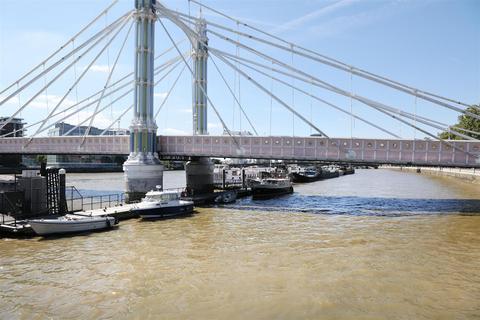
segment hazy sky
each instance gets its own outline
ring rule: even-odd
[[[225,1],[201,0],[205,4],[278,36],[347,63],[410,85],[468,103],[480,103],[480,1],[440,1],[280,0],[261,0]],[[99,12],[109,4],[111,0],[33,0],[29,1],[1,0],[0,5],[0,91],[41,61],[90,21]],[[350,91],[377,100],[394,107],[448,123],[454,123],[458,114],[450,110],[419,100],[416,105],[413,97],[395,91],[323,65],[250,41],[243,41],[263,52],[311,73],[317,77]],[[291,113],[258,89],[246,79],[240,78],[227,66],[215,59],[231,86],[240,94],[240,100],[259,134],[292,135],[310,135],[313,131],[298,118],[293,121]],[[389,137],[384,133],[358,121],[352,122],[350,117],[298,93],[293,94],[291,89],[248,70],[255,79],[332,137]],[[186,68],[157,120],[159,134],[190,134],[192,125],[191,114],[192,79]],[[46,117],[67,90],[101,49],[100,45],[83,58],[53,85],[31,102],[21,115],[28,124]],[[61,110],[102,88],[128,30],[128,23],[110,47],[93,65],[91,69],[60,106]],[[285,80],[303,89],[362,116],[406,138],[425,136],[357,102],[298,81]],[[210,60],[208,94],[231,130],[251,130]],[[38,80],[34,86],[0,107],[0,116],[9,116],[54,77],[59,70]],[[126,0],[118,3],[111,12],[75,42],[75,47],[125,12],[133,8],[134,0]],[[107,109],[95,119],[94,125],[105,127],[133,103],[133,95],[128,95]],[[132,71],[134,38],[132,31],[113,75],[112,82]],[[179,66],[155,88],[155,107],[159,106],[183,66]],[[186,0],[176,1],[161,1],[167,7],[198,15],[198,7]],[[172,45],[157,22],[156,33],[156,53],[160,52]],[[252,31],[203,10],[206,19],[246,32]],[[210,34],[210,46],[237,54],[236,47]],[[209,132],[216,135],[223,130],[213,110],[209,109]],[[75,124],[91,115],[96,104],[81,112],[65,121]],[[174,24],[166,23],[176,41],[185,37]],[[128,127],[132,116],[128,113],[120,122],[120,127]],[[120,91],[102,101],[101,108],[123,93]],[[175,51],[156,61],[160,64],[175,56]],[[190,49],[187,41],[181,44],[182,52]],[[243,50],[237,53],[242,57],[254,57]],[[64,114],[48,122],[53,123]],[[64,53],[73,48],[71,43]],[[433,134],[439,131],[429,128]]]

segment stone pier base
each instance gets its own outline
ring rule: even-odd
[[[125,190],[126,194],[125,201],[129,203],[137,201],[144,197],[146,192],[154,190],[159,186],[163,189],[163,171],[164,167],[160,163],[158,159],[152,156],[138,156],[136,157],[130,156],[123,166],[125,183]]]

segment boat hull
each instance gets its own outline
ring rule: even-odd
[[[252,188],[252,197],[255,199],[266,198],[270,198],[287,194],[289,194],[293,193],[293,188],[294,187],[290,186],[289,187],[275,188],[264,188],[260,187]]]
[[[143,219],[155,219],[171,217],[182,215],[192,214],[194,209],[194,204],[186,204],[186,205],[162,207],[148,208],[137,208],[133,209],[133,212],[139,215]]]
[[[339,172],[337,171],[333,172],[329,171],[322,171],[321,175],[321,179],[327,179],[339,177]]]
[[[52,219],[52,220],[44,219],[46,220],[30,220],[29,223],[35,233],[41,236],[52,235],[75,233],[107,229],[113,227],[116,223],[115,218],[111,217],[101,217],[103,218],[89,219],[80,219],[72,221],[60,221]]]
[[[295,172],[290,174],[290,179],[291,177],[292,182],[297,183],[304,183],[313,182],[317,181],[321,179],[321,175],[319,174],[317,174],[313,176],[308,176],[297,173],[296,174]]]

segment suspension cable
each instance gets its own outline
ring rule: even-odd
[[[78,103],[78,86],[75,86],[75,103]],[[77,67],[75,62],[74,66],[74,80],[77,81]],[[73,51],[75,48],[75,43],[73,40],[72,43]],[[73,60],[75,61],[76,57],[77,56],[73,55]]]
[[[297,91],[302,93],[305,95],[337,110],[353,117],[363,122],[392,136],[396,138],[401,138],[393,133],[355,114],[341,108],[329,102],[295,86],[293,86],[289,83],[273,76],[265,72],[259,70],[248,65],[244,63],[240,62],[240,64],[252,70],[272,79],[284,85],[292,88]]]
[[[211,60],[218,73],[219,73],[222,79],[232,95],[234,99],[234,100],[238,105],[241,111],[245,117],[251,127],[255,133],[255,135],[258,135],[258,133],[245,111],[240,102],[237,98],[235,94],[232,90],[218,66],[212,56],[211,59]]]
[[[178,64],[172,66],[172,64],[166,64],[161,71],[166,69],[169,67],[171,67],[171,69],[160,79],[153,85],[155,86],[163,79],[174,69],[175,69]],[[77,128],[81,126],[85,121],[83,121],[83,122],[72,128],[67,132],[63,135],[67,135],[73,131]],[[132,88],[123,95],[121,96],[123,97],[127,94],[132,92],[136,89]],[[95,101],[89,104],[90,105],[91,105],[99,101],[101,99],[100,98]],[[97,112],[97,114],[106,109],[104,107]],[[114,100],[115,102],[119,100],[119,98],[118,98]],[[106,96],[111,93],[109,93],[104,96],[105,98]],[[134,81],[129,82],[132,83],[134,83]],[[107,105],[107,107],[109,106],[111,105]]]
[[[274,58],[260,52],[252,48],[242,44],[239,44],[244,48],[268,61],[271,61],[280,66],[291,71],[301,75],[316,82],[321,87],[325,89],[333,92],[347,97],[351,97],[356,100],[365,103],[364,97],[354,94],[352,94],[329,83],[320,79],[300,70],[293,67]],[[300,78],[292,74],[286,73],[281,71],[277,71],[289,76],[294,77],[301,80],[307,82],[311,82],[304,79],[305,78]],[[256,63],[244,58],[238,58],[242,60],[246,60],[250,63],[258,65],[263,67],[267,69],[269,68],[262,64]],[[480,115],[477,115],[467,111],[465,113],[477,119],[480,119]],[[235,56],[222,51],[222,53],[230,56],[235,59]]]
[[[63,136],[67,136],[73,131],[76,129],[81,127],[81,125],[90,120],[94,118],[97,114],[102,112],[110,107],[110,104],[107,104],[107,105],[101,108],[96,112],[98,113],[93,113],[93,114],[89,116],[78,124],[62,135]],[[80,134],[80,129],[79,132]]]
[[[27,146],[31,142],[33,138],[38,132],[38,131],[42,129],[48,119],[50,119],[52,115],[58,108],[68,96],[71,92],[88,72],[94,64],[110,45],[119,33],[123,30],[124,25],[119,28],[119,29],[105,45],[97,54],[94,58],[80,75],[74,82],[72,86],[68,90],[56,105],[51,111],[43,122],[27,143]],[[122,51],[131,29],[134,23],[132,22],[119,52],[119,56]],[[98,103],[100,103],[103,96],[102,94]],[[108,86],[108,83],[105,85]],[[118,56],[117,59],[118,61]]]
[[[47,85],[43,87],[31,98],[20,108],[5,122],[0,126],[0,130],[16,116],[20,112],[27,106],[36,98],[47,88],[59,78],[75,64],[72,62],[54,77]],[[78,61],[82,58],[92,49],[112,32],[115,30],[113,28],[104,35],[88,48],[87,50],[77,57],[76,61]],[[124,18],[122,27],[128,20],[130,16],[126,16],[128,17]]]
[[[80,35],[97,21],[113,7],[119,0],[115,0],[92,20],[84,27],[71,38],[45,59],[36,66],[22,76],[13,83],[1,91],[0,90],[0,95],[4,93],[12,87],[17,83],[21,82],[23,80],[47,62],[67,46],[70,42],[74,42],[76,38]]]
[[[126,35],[124,40],[120,48],[118,53],[111,70],[109,70],[109,74],[105,83],[104,88],[100,96],[100,99],[95,108],[94,114],[96,115],[96,111],[97,111],[99,106],[101,103],[108,86],[110,84],[111,78],[115,70],[120,57],[122,53],[129,36],[134,23],[133,19],[132,21]],[[85,141],[86,137],[89,133],[93,122],[95,118],[95,115],[91,120],[85,133],[81,144],[82,146]],[[116,36],[120,33],[121,29],[112,37],[112,38],[109,44],[110,44]],[[125,27],[123,25],[121,28]]]
[[[238,76],[238,99],[240,102],[241,98],[241,79],[240,75],[236,75]],[[239,130],[241,133],[242,129],[242,115],[239,111]],[[239,57],[240,55],[240,49],[237,45],[236,47],[236,56]],[[239,24],[237,24],[237,28],[239,31]],[[239,35],[237,38],[237,41],[239,41]]]
[[[78,106],[77,110],[73,111],[70,115],[63,118],[64,119],[68,118],[72,115],[78,114],[78,112],[92,105],[96,102],[98,101],[98,99],[91,102],[90,102],[84,106],[81,106],[82,103],[90,99],[96,95],[93,95],[73,105],[52,115],[51,118],[53,118],[74,108]],[[37,125],[43,122],[44,118],[40,120],[23,127],[22,129],[18,129],[12,132],[13,133],[19,132],[20,131],[24,131],[29,128]],[[112,94],[122,89],[126,86],[131,84],[133,81],[129,83],[127,83],[109,93],[110,94]],[[49,126],[45,127],[46,128],[47,128],[63,120],[56,120],[55,123]],[[132,89],[127,92],[128,94],[134,90]],[[0,137],[4,137],[8,134],[5,134],[0,136]],[[44,130],[37,132],[40,133],[44,131]]]
[[[480,120],[480,116],[477,115],[471,112],[449,104],[435,99],[421,94],[417,92],[401,88],[393,85],[388,85],[391,87],[398,90],[409,94],[414,95],[424,100],[431,102],[440,106],[448,108],[457,112],[472,116],[473,117],[478,117]],[[272,58],[246,45],[240,43],[230,38],[209,29],[207,31],[223,40],[230,42],[239,46],[257,55],[262,57],[267,60],[273,59]],[[305,56],[309,56],[305,54],[297,51],[296,52],[300,55]],[[355,69],[352,69],[352,72],[357,75],[361,75],[355,71]]]
[[[273,105],[273,98],[274,97],[270,96],[270,106],[269,123],[269,133],[270,137],[272,133],[272,123]],[[271,77],[270,89],[270,91],[273,95],[273,79]],[[310,130],[312,129],[310,126]],[[312,119],[309,120],[312,121]]]
[[[171,93],[175,87],[177,83],[184,71],[186,67],[185,64],[177,76],[166,95],[156,112],[154,118],[155,120],[158,116],[158,115],[167,101]],[[175,67],[176,69],[176,66]]]
[[[107,128],[106,128],[101,132],[100,136],[102,136],[118,121],[120,121],[123,116],[130,110],[134,107],[134,104],[132,104],[124,110],[118,117],[109,124]]]
[[[49,110],[49,106],[48,91],[47,92],[48,88],[46,85],[47,83],[47,76],[45,73],[44,78],[44,82],[43,84],[45,88],[44,95],[46,104],[47,112],[48,114]],[[45,70],[45,65],[43,65],[43,70]],[[21,104],[19,104],[19,109],[21,109]],[[19,91],[18,96],[20,96],[20,92]],[[17,88],[18,90],[18,85]]]
[[[365,100],[361,100],[356,97],[364,98],[351,93],[345,91],[341,93],[331,89],[331,88],[313,81],[316,80],[311,78],[307,79],[280,70],[245,58],[239,58],[239,60],[245,61],[249,63],[281,74],[301,80],[303,82],[311,84],[327,90],[328,90],[350,97],[363,103],[370,107],[371,107]],[[233,55],[225,52],[211,47],[208,47],[210,51],[219,53],[233,60],[238,59]],[[417,115],[417,119],[421,119],[429,122],[438,124],[447,127],[448,125],[444,123]],[[402,111],[405,114],[412,116],[412,114]]]
[[[354,119],[351,115],[350,120],[350,134],[352,140],[353,138],[353,131]],[[353,74],[351,71],[350,76],[350,92],[353,96]],[[353,113],[353,99],[354,98],[350,97],[350,115],[354,114]]]
[[[417,120],[417,98],[415,95],[414,100],[414,114],[415,116],[414,123],[416,126]],[[414,129],[414,141],[416,138],[416,129]]]
[[[85,110],[91,105],[96,102],[95,101],[91,103],[81,107],[77,110],[75,110],[67,115],[63,117],[54,123],[51,124],[45,127],[40,131],[36,134],[39,134],[47,130],[51,127],[55,125],[57,123],[62,122],[67,119],[80,112],[81,111]],[[101,111],[105,110],[106,109],[129,94],[134,90],[132,89],[123,93],[123,94],[116,98],[109,104],[103,109]],[[62,136],[66,136],[67,135],[75,129],[79,127],[81,125],[80,124],[76,126],[75,126],[67,132],[62,135]],[[37,124],[39,123],[38,121]]]
[[[223,119],[220,115],[217,109],[207,94],[203,86],[199,86],[199,87],[207,99],[220,121],[223,127],[223,128],[233,140],[236,145],[239,149],[241,149],[240,145],[237,140],[231,133]],[[175,44],[173,40],[173,39],[165,26],[161,20],[162,19],[157,19],[161,25],[170,40],[175,46],[176,49],[179,54],[181,54],[179,48]],[[192,69],[183,56],[182,55],[182,59],[189,70],[192,77],[194,77],[194,73]]]
[[[307,119],[292,108],[286,103],[275,95],[271,94],[268,90],[252,78],[247,74],[241,70],[237,69],[238,72],[245,78],[251,82],[261,90],[274,99],[288,110],[293,113],[318,132],[327,138],[330,138],[325,133]],[[214,52],[211,52],[226,64],[232,68],[236,68],[233,64],[224,58],[220,55],[218,55]]]
[[[261,39],[249,34],[240,34],[243,36],[255,40],[264,42],[277,47],[282,47],[282,49],[288,50],[288,46],[293,46],[317,57],[322,59],[320,62],[345,71],[353,69],[356,74],[357,75],[382,84],[390,86],[395,85],[395,86],[410,90],[410,95],[415,90],[419,93],[440,99],[467,107],[470,107],[471,105],[445,97],[423,90],[417,89],[390,79],[367,71],[345,63],[296,44],[285,40],[272,34],[231,17],[219,11],[194,0],[190,0],[193,2],[234,22],[272,38],[287,45],[287,47],[276,44],[267,40]],[[235,33],[235,29],[230,29],[220,25],[211,22],[207,22],[213,26]],[[194,17],[189,17],[187,18],[194,19]],[[302,54],[300,51],[298,54]]]
[[[101,30],[84,42],[74,50],[73,50],[68,53],[51,65],[44,71],[40,73],[31,79],[21,86],[15,91],[0,101],[0,106],[2,105],[12,97],[16,95],[18,92],[23,90],[42,77],[44,74],[49,72],[56,67],[68,59],[72,55],[85,47],[90,43],[94,41],[100,37],[103,39],[120,25],[125,19],[131,15],[133,11],[129,11],[113,22],[106,28]]]
[[[375,101],[365,98],[360,98],[359,102],[360,101],[365,104],[383,113],[386,113],[383,111],[387,111],[391,113],[394,113],[403,117],[413,120],[414,118],[412,115],[399,109],[396,109]],[[417,121],[434,128],[441,130],[446,130],[443,128],[430,121],[422,120],[424,119],[417,118]],[[478,140],[476,139],[465,135],[453,130],[451,131],[460,136],[468,140]],[[403,121],[402,122],[408,124],[406,125],[412,126],[411,124]]]
[[[478,155],[473,154],[458,147],[454,144],[431,133],[417,126],[412,125],[412,124],[405,120],[398,117],[394,114],[388,111],[379,109],[379,111],[391,117],[396,120],[401,122],[411,127],[413,127],[417,130],[435,139],[435,140],[439,140],[442,143],[449,146],[454,149],[458,151],[471,156],[478,159]]]
[[[62,121],[70,117],[71,115],[78,114],[79,111],[83,110],[92,105],[98,102],[101,99],[97,98],[96,100],[91,101],[89,100],[100,94],[102,90],[100,90],[86,98],[71,106],[63,110],[51,115],[51,119],[59,115],[64,112],[68,111],[78,106],[78,110],[65,117],[60,120],[55,121],[57,122]],[[176,57],[155,68],[155,73],[156,75],[169,67],[180,59],[179,57]],[[134,83],[134,80],[132,80],[106,93],[104,97],[112,95],[122,89]],[[40,123],[44,121],[42,120],[34,123],[26,126],[21,129],[18,129],[11,133],[23,131]],[[108,88],[112,88],[132,74],[134,73],[125,76],[108,87]],[[134,91],[134,89],[132,88],[120,97],[124,97],[125,95]],[[85,102],[89,102],[84,106],[80,106]],[[46,127],[47,129],[55,124],[55,123]],[[118,101],[118,98],[113,101],[114,102]],[[38,133],[44,132],[46,130],[43,130]],[[4,137],[7,135],[5,134],[0,137]],[[80,122],[80,120],[77,121]]]
[[[107,61],[107,65],[109,72],[110,70],[110,49],[108,46],[106,52]],[[109,25],[108,24],[108,14],[105,14],[105,26]],[[133,26],[133,22],[132,20],[132,24],[129,29],[126,36],[125,41],[130,33],[131,27]],[[110,113],[112,119],[113,117],[113,107],[114,106],[110,107]],[[112,98],[110,95],[110,100],[111,102]],[[122,48],[121,51],[123,49],[123,45],[122,44]]]
[[[296,114],[292,113],[292,132],[293,138],[295,135],[295,115]],[[295,91],[292,87],[291,95],[292,93],[292,107],[295,108]],[[294,63],[294,54],[292,50],[291,55],[291,64],[293,67]],[[292,86],[296,85],[295,84],[295,81],[293,77],[291,80],[292,82]]]
[[[329,59],[335,62],[343,65],[342,70],[351,72],[370,80],[372,80],[384,84],[393,88],[416,96],[436,104],[473,117],[476,118],[476,115],[467,110],[464,110],[459,108],[431,98],[433,97],[454,103],[480,110],[480,108],[473,105],[470,105],[444,97],[408,86],[384,77],[378,76],[361,69],[348,65],[336,60],[327,57],[310,50],[291,43],[274,36],[277,39],[291,46],[296,46],[298,48],[323,58]],[[250,34],[240,33],[244,37],[266,43],[273,46],[289,51],[294,50],[293,47],[290,48],[273,43],[263,39],[258,38]],[[211,25],[230,32],[238,34],[238,31],[207,21]],[[172,10],[183,20],[181,17],[185,17],[189,19],[195,20],[195,18]],[[307,56],[308,59],[318,60],[318,58]],[[299,54],[305,56],[305,53],[294,51]],[[229,41],[231,41],[223,36],[219,37]],[[207,29],[208,32],[215,33],[209,29]],[[431,95],[428,97],[420,94]],[[376,77],[379,79],[373,79],[370,77]],[[384,83],[381,81],[386,81],[391,83]],[[232,21],[239,22],[235,19],[232,19]],[[263,33],[262,31],[254,28],[256,30]],[[324,63],[326,61],[318,61]],[[330,65],[332,64],[326,63],[326,64]],[[363,71],[364,75],[361,74]]]

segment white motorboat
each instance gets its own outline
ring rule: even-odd
[[[114,217],[105,216],[91,217],[87,216],[71,215],[70,214],[54,219],[33,219],[28,221],[28,222],[36,234],[43,236],[47,235],[75,233],[82,232],[100,230],[110,228],[118,223]]]
[[[179,215],[192,214],[194,207],[193,201],[181,200],[181,192],[174,190],[166,190],[164,191],[152,191],[148,192],[141,202],[132,206],[132,212],[138,214],[143,219],[151,219],[171,217]]]
[[[251,184],[252,194],[254,198],[263,198],[276,196],[286,194],[292,193],[293,189],[292,184],[289,178],[266,178],[262,179],[253,180]]]

